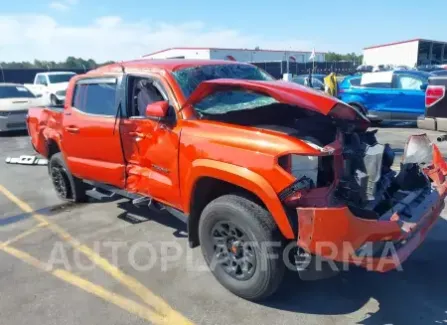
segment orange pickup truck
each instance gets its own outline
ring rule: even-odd
[[[258,300],[269,296],[278,288],[286,268],[292,265],[303,279],[318,278],[324,266],[338,272],[340,267],[354,264],[373,271],[384,272],[398,267],[423,240],[444,207],[447,167],[437,147],[424,135],[411,136],[402,158],[400,172],[393,171],[394,152],[389,146],[378,143],[367,118],[353,107],[320,92],[296,84],[276,80],[255,66],[238,62],[197,60],[138,60],[109,65],[70,79],[63,109],[31,108],[26,119],[34,150],[49,159],[49,173],[57,193],[63,199],[77,202],[85,200],[87,195],[99,197],[112,193],[127,197],[136,205],[166,209],[187,223],[190,247],[200,245],[205,259],[218,281],[229,290],[245,299]]]

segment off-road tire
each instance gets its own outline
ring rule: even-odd
[[[62,155],[63,154],[59,152],[51,156],[48,166],[48,170],[57,194],[59,198],[65,201],[72,202],[84,202],[87,200],[86,189],[86,184],[76,177],[72,175],[67,166]],[[60,186],[65,188],[65,191],[58,189],[56,178],[58,178],[61,183]]]
[[[227,289],[238,296],[251,301],[258,301],[266,298],[274,293],[278,288],[282,281],[285,269],[285,264],[282,257],[284,241],[271,214],[263,207],[247,198],[237,195],[224,195],[210,202],[203,211],[199,223],[199,237],[204,258],[217,280]],[[256,260],[256,266],[250,279],[240,280],[227,273],[221,265],[215,262],[215,247],[212,233],[215,226],[223,222],[229,222],[234,224],[246,234],[250,241],[258,244],[253,249]],[[268,243],[278,243],[278,246],[269,245]]]

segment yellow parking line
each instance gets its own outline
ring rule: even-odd
[[[169,324],[167,319],[155,313],[145,306],[135,302],[132,300],[112,292],[72,273],[65,270],[59,269],[51,270],[51,266],[38,260],[27,253],[7,245],[1,245],[0,250],[1,250],[19,259],[36,268],[49,273],[63,281],[79,288],[89,293],[99,297],[106,301],[116,305],[121,308],[146,320],[154,324]]]
[[[82,244],[74,238],[65,230],[56,224],[52,223],[42,215],[34,213],[34,211],[28,204],[21,200],[4,187],[5,186],[0,185],[0,192],[24,211],[24,212],[31,213],[34,218],[40,222],[48,223],[48,227],[58,235],[62,239],[69,243],[74,248],[81,252],[87,257],[96,265],[102,269],[139,297],[149,306],[155,310],[165,318],[170,324],[183,325],[190,325],[194,324],[181,314],[168,305],[169,304],[153,293],[136,279],[126,274],[87,246]]]
[[[47,226],[48,226],[48,223],[40,223],[40,224],[21,233],[13,238],[10,239],[0,244],[0,248],[7,246],[24,238],[30,235]]]

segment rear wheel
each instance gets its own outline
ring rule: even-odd
[[[49,167],[49,173],[55,190],[57,194],[62,200],[74,202],[83,202],[87,200],[86,191],[86,185],[82,181],[71,174],[63,158],[62,154],[59,152],[51,156],[48,167]]]
[[[218,281],[228,290],[245,299],[257,301],[267,297],[274,293],[280,285],[284,273],[285,265],[282,259],[283,243],[282,238],[270,213],[258,204],[246,198],[235,195],[225,195],[209,203],[202,213],[199,224],[199,236],[203,255],[212,272]]]

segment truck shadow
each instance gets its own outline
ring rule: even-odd
[[[296,273],[291,272],[287,274],[283,286],[277,294],[263,304],[272,308],[301,313],[321,315],[349,315],[354,320],[363,319],[356,324],[372,325],[381,324],[407,325],[412,324],[436,324],[445,323],[447,318],[447,281],[445,281],[445,270],[447,266],[447,253],[444,237],[447,232],[447,223],[444,219],[440,219],[426,240],[419,248],[403,265],[403,271],[395,271],[384,274],[369,272],[356,268],[329,279],[313,282],[302,282]]]
[[[29,135],[27,130],[19,131],[12,131],[0,132],[0,138],[2,137],[6,138],[11,137],[27,137]]]
[[[165,211],[161,211],[145,207],[138,207],[134,206],[131,202],[128,201],[118,202],[118,207],[124,211],[117,217],[124,221],[128,222],[132,224],[138,224],[144,222],[152,221],[173,229],[174,230],[173,235],[178,238],[187,238],[187,229],[186,224],[182,222],[169,213]]]
[[[384,121],[379,124],[380,125],[375,126],[375,125],[371,127],[373,128],[417,128],[417,122],[415,121]]]

